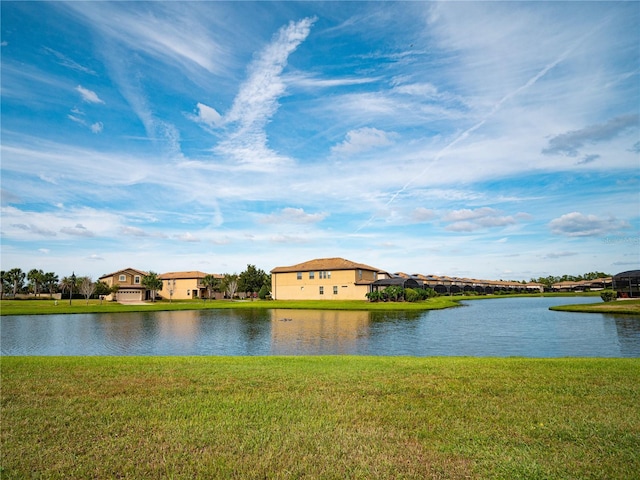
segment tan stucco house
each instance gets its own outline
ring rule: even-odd
[[[312,260],[295,265],[278,267],[271,270],[272,286],[271,294],[274,299],[279,300],[365,300],[371,284],[378,279],[379,269],[342,258],[322,258]]]
[[[169,272],[159,275],[158,278],[162,280],[163,284],[162,289],[158,294],[163,298],[169,300],[169,299],[178,300],[183,299],[208,298],[207,288],[203,284],[203,280],[207,273],[199,271],[183,271],[181,272]],[[211,299],[218,299],[222,298],[223,294],[218,292],[212,292]],[[221,281],[224,275],[215,274],[211,274]]]
[[[131,268],[127,268],[108,274],[104,275],[97,280],[106,283],[109,287],[118,286],[118,290],[115,294],[111,294],[105,297],[106,300],[115,300],[120,302],[135,301],[146,301],[149,297],[149,291],[142,284],[142,278],[149,273]]]

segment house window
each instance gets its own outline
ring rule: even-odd
[[[327,278],[330,279],[331,277],[331,271],[328,271],[327,274]]]
[[[337,286],[333,286],[333,294],[336,295],[338,294],[338,288]]]
[[[362,270],[360,269],[357,270],[358,278],[360,281],[362,278]]]
[[[302,278],[302,272],[297,272],[297,280],[301,280]]]
[[[126,281],[126,276],[124,275],[120,275],[119,277],[119,281],[122,282]]]
[[[314,279],[315,275],[315,272],[309,272],[309,279]]]
[[[319,273],[319,278],[324,279],[331,278],[331,272],[329,271],[322,271],[320,272]]]
[[[325,287],[321,286],[319,288],[319,294],[322,295],[324,294],[324,288]]]
[[[135,276],[134,279],[134,283],[136,284],[140,284],[140,276]]]

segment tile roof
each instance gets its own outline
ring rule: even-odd
[[[201,279],[205,277],[209,274],[199,271],[183,271],[179,272],[171,272],[163,273],[157,277],[163,280],[174,279],[192,279],[194,278]],[[211,274],[216,278],[220,279],[223,278],[223,275],[217,274]]]
[[[376,272],[380,271],[379,269],[363,264],[354,262],[343,258],[336,257],[332,258],[325,258],[315,259],[295,265],[277,267],[271,270],[271,273],[279,273],[305,271],[320,271],[353,270],[358,269]]]

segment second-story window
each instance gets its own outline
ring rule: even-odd
[[[302,272],[297,272],[297,280],[301,280],[302,278]]]
[[[119,281],[122,282],[126,281],[126,276],[124,275],[120,275],[119,277]]]
[[[134,279],[134,283],[136,284],[140,284],[140,276],[135,276]]]
[[[309,279],[314,279],[315,275],[315,272],[309,272]]]

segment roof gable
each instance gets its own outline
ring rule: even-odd
[[[133,276],[137,275],[144,276],[148,275],[148,272],[143,271],[132,268],[129,267],[124,269],[113,272],[99,277],[99,280],[106,279],[104,278],[114,277],[118,276],[122,274],[128,274]]]

